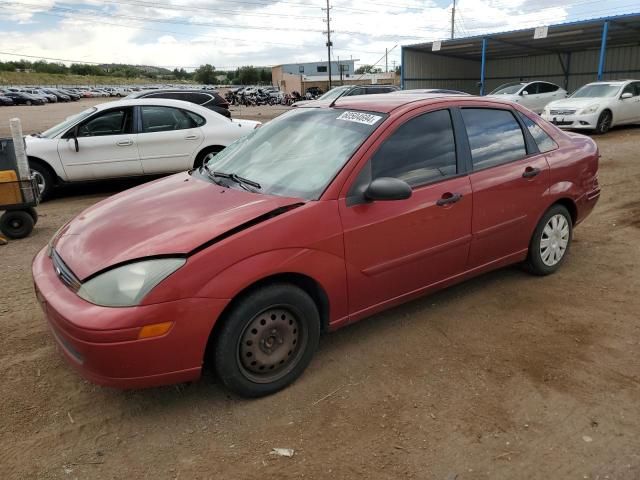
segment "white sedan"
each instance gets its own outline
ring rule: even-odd
[[[596,133],[601,134],[605,133],[613,126],[636,123],[640,123],[640,81],[634,80],[624,81],[606,81],[590,83],[582,87],[572,94],[569,98],[551,103],[546,107],[542,115],[544,119],[562,128],[569,129],[581,129],[592,130]]]
[[[196,167],[225,147],[259,127],[262,123],[249,120],[231,120],[211,110],[189,102],[165,99],[135,99],[104,103],[88,109],[41,133],[26,137],[26,150],[32,172],[38,183],[42,196],[46,197],[57,184],[61,183],[123,177],[172,173]]]
[[[487,96],[509,100],[522,105],[536,113],[540,114],[548,103],[567,97],[567,91],[552,83],[541,81],[535,81],[533,82],[520,82],[505,84],[493,91]]]

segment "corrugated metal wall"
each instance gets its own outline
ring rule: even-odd
[[[425,52],[406,50],[404,54],[404,89],[429,88],[448,88],[476,93],[480,68],[480,62],[441,56]]]
[[[405,82],[405,89],[424,88],[449,88],[466,91],[475,94],[479,92],[478,83],[480,79],[480,62],[441,56],[434,54],[405,49],[403,67]],[[525,80],[546,80],[565,87],[565,78],[558,54],[546,54],[493,60],[486,58],[486,94],[503,83]],[[607,48],[604,79],[640,78],[640,46]],[[597,79],[599,49],[571,53],[569,63],[568,91],[572,92],[581,86]],[[562,55],[563,61],[567,64],[567,55]]]

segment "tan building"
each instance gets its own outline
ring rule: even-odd
[[[329,79],[328,75],[315,75],[295,74],[284,72],[282,66],[274,66],[272,69],[272,81],[273,85],[278,87],[284,92],[289,94],[294,91],[304,94],[308,88],[316,87],[325,92],[329,89]],[[361,74],[341,75],[337,74],[331,76],[332,80],[332,87],[343,85],[365,85],[369,84],[392,85],[400,85],[399,77],[393,72],[386,73]]]

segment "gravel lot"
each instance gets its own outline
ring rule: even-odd
[[[595,212],[576,230],[573,248],[563,268],[554,277],[532,278],[517,268],[503,269],[379,315],[325,337],[311,366],[295,385],[273,396],[249,402],[229,395],[209,376],[194,384],[132,392],[104,389],[85,382],[68,367],[57,352],[34,296],[29,262],[61,224],[90,205],[133,182],[108,182],[65,189],[57,198],[38,207],[41,219],[31,237],[0,247],[0,324],[4,330],[0,338],[0,479],[194,478],[235,479],[295,478],[378,479],[640,479],[640,296],[640,163],[638,159],[640,128],[623,128],[597,138],[602,153],[600,181],[604,192]],[[22,116],[25,133],[40,130],[93,102],[77,104],[0,108],[0,135],[5,135],[9,117]],[[233,112],[235,117],[270,118],[283,109],[264,107]],[[295,449],[293,459],[269,455],[275,447]]]

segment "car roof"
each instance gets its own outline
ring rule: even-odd
[[[418,106],[425,106],[431,104],[440,103],[444,100],[455,101],[459,101],[480,100],[484,102],[499,105],[512,105],[510,102],[494,98],[480,97],[468,95],[450,94],[404,94],[392,93],[356,96],[340,97],[331,105],[337,108],[369,111],[373,111],[381,113],[389,113],[396,109],[404,106],[408,104],[414,103]],[[329,106],[329,103],[323,103],[317,106]]]
[[[102,103],[94,106],[99,110],[103,110],[120,107],[139,106],[166,106],[190,110],[201,115],[209,116],[214,112],[207,108],[194,103],[181,100],[177,100],[160,98],[144,99],[146,98],[134,98],[132,99],[125,99],[109,102]]]

